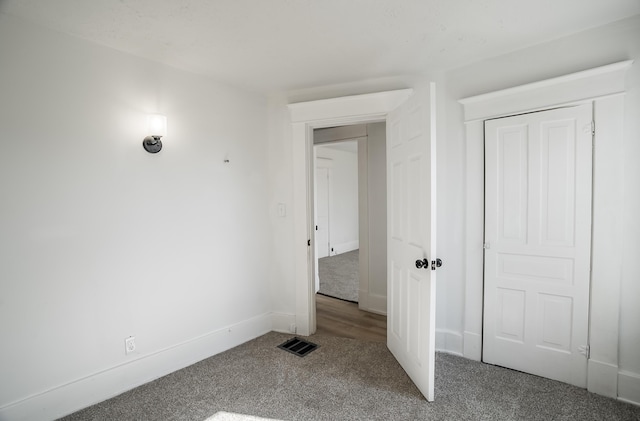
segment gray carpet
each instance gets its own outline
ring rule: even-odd
[[[252,341],[64,418],[68,421],[77,420],[187,420],[202,421],[220,411],[230,412],[284,420],[562,420],[640,420],[640,408],[590,393],[585,390],[554,381],[445,354],[436,354],[435,402],[429,403],[423,398],[390,354],[384,344],[358,341],[352,339],[314,335],[311,340],[321,346],[303,359],[275,347],[292,336],[278,333],[270,333]]]
[[[358,302],[359,279],[359,250],[355,250],[346,253],[320,258],[318,262],[320,285],[319,293],[341,299],[354,302]]]

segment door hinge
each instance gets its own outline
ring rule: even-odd
[[[488,242],[484,243],[483,244],[483,249],[490,249],[490,243]]]
[[[595,121],[592,120],[591,123],[591,132],[592,136],[595,136]]]
[[[586,360],[590,358],[590,346],[588,345],[578,346],[578,352],[584,356],[585,356]]]

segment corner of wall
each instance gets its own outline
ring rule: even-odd
[[[465,356],[463,353],[463,339],[462,335],[458,332],[446,329],[436,329],[436,351],[455,355],[460,356]]]
[[[296,333],[296,318],[295,314],[282,313],[278,312],[272,312],[271,315],[271,325],[272,331],[283,333]]]

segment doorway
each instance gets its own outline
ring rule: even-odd
[[[389,223],[387,241],[388,316],[387,347],[418,388],[429,401],[434,400],[436,245],[435,236],[437,223],[436,208],[436,113],[435,82],[418,83],[415,89],[391,91],[314,101],[288,105],[292,129],[294,188],[294,275],[296,279],[296,332],[303,335],[313,334],[316,330],[316,321],[314,283],[314,262],[313,173],[312,149],[313,129],[317,128],[383,121],[387,121],[387,210]],[[434,259],[429,266],[427,257]]]
[[[555,109],[485,121],[485,247],[483,361],[583,387],[587,384],[592,188],[592,104]]]
[[[386,124],[382,122],[318,129],[314,130],[314,186],[315,233],[316,289],[319,293],[316,300],[317,328],[319,332],[354,338],[377,341],[386,341],[386,235],[386,187]]]
[[[314,196],[316,251],[316,291],[345,300],[358,303],[360,309],[386,316],[387,294],[387,225],[386,122],[372,123],[334,127],[314,130],[315,191]],[[319,280],[323,281],[323,288],[319,288]],[[325,249],[330,257],[325,258]]]
[[[349,139],[314,144],[315,168],[315,192],[314,196],[316,247],[315,254],[317,281],[316,288],[318,293],[351,302],[358,303],[359,282],[359,210],[358,149],[357,140]],[[320,129],[321,132],[331,131],[335,133],[338,128]]]

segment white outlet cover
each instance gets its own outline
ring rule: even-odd
[[[135,337],[129,337],[125,339],[125,354],[129,354],[135,351],[136,347],[135,341]]]

